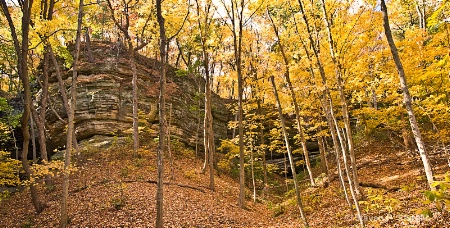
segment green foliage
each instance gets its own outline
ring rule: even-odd
[[[20,161],[13,159],[9,158],[9,153],[1,151],[0,152],[0,187],[3,186],[16,186],[20,184],[20,180],[18,176],[18,172],[20,168]]]
[[[217,164],[218,168],[222,171],[226,173],[230,173],[231,171],[231,165],[232,165],[230,161],[227,159],[221,159]]]
[[[175,71],[176,76],[181,77],[185,77],[187,76],[189,72],[185,70],[180,69]]]
[[[192,169],[190,170],[186,170],[183,174],[183,176],[189,179],[199,181],[200,179],[197,172],[195,171],[197,170]]]
[[[4,187],[15,186],[21,184],[18,174],[20,167],[20,163],[18,160],[12,159],[9,157],[9,153],[1,151],[0,152],[0,187]],[[0,194],[0,201],[10,196],[10,192],[6,190],[7,191],[1,191]]]
[[[70,52],[67,47],[61,46],[57,46],[57,55],[62,58],[64,59],[64,66],[67,70],[68,69],[72,66],[73,61],[73,57],[71,53]]]
[[[235,140],[231,140],[227,139],[225,140],[221,140],[221,143],[217,150],[220,153],[225,154],[225,158],[220,161],[219,160],[220,165],[220,167],[218,163],[219,168],[220,168],[225,172],[234,178],[237,178],[239,175],[239,147],[236,143]]]
[[[118,183],[120,184],[116,187],[119,189],[119,193],[114,196],[111,200],[111,206],[117,210],[119,210],[126,206],[126,198],[124,194],[124,190],[126,187],[127,186],[123,183]]]
[[[423,192],[427,199],[424,203],[427,205],[434,203],[437,210],[440,212],[450,207],[450,173],[446,173],[446,174],[443,181],[436,181],[431,185],[437,189],[435,190],[431,190]],[[418,212],[425,216],[431,217],[433,216],[432,211],[428,208],[424,208],[426,209],[419,209]]]
[[[8,103],[6,99],[2,97],[0,97],[0,111],[3,115],[4,116],[0,118],[0,149],[8,149],[4,147],[6,143],[11,141],[12,139],[11,130],[19,125],[22,114],[13,114],[13,109]]]
[[[284,214],[285,210],[284,206],[281,204],[273,204],[272,202],[268,202],[268,208],[272,211],[272,215],[273,217],[277,217],[283,214]]]
[[[364,211],[367,213],[381,212],[392,213],[399,209],[400,204],[400,200],[396,199],[397,198],[387,197],[385,196],[386,192],[386,190],[381,190],[369,188],[367,190],[367,200],[363,201],[359,201],[360,205],[362,206]]]

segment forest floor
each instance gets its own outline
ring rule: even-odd
[[[71,175],[69,201],[70,227],[154,227],[156,215],[156,147],[152,144],[140,150],[134,159],[128,146],[116,146],[106,150],[93,148],[80,155],[76,161],[76,171]],[[287,190],[284,184],[266,192],[266,197],[261,196],[255,204],[251,199],[251,192],[247,193],[247,209],[240,209],[237,203],[239,188],[238,182],[223,174],[215,177],[215,191],[208,190],[209,174],[201,174],[202,159],[195,159],[192,150],[174,147],[173,179],[171,179],[170,164],[166,156],[165,171],[164,202],[164,219],[165,227],[302,227],[292,190],[286,194],[280,192]],[[410,156],[397,148],[372,146],[357,151],[358,171],[362,185],[372,185],[372,187],[361,187],[365,197],[360,200],[364,220],[368,227],[450,227],[450,217],[448,211],[439,212],[434,204],[426,205],[424,191],[428,189],[419,156]],[[0,202],[0,227],[59,227],[61,178],[54,178],[54,187],[49,188],[39,184],[40,199],[47,207],[38,215],[34,212],[28,190],[13,194],[7,199]],[[307,181],[302,181],[302,198],[307,216],[311,227],[357,227],[359,222],[352,216],[336,177],[328,187],[307,187]],[[449,169],[444,156],[437,152],[432,155],[435,175],[440,179]],[[430,209],[434,217],[425,217],[418,212],[424,209]],[[319,174],[320,167],[315,167],[314,174]],[[280,196],[273,196],[276,191]]]

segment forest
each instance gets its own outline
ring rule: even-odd
[[[11,227],[449,227],[450,220],[450,0],[288,0],[284,1],[256,0],[0,0],[0,226]]]

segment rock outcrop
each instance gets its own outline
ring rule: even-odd
[[[99,43],[93,42],[91,46],[93,54],[93,61],[88,61],[87,55],[81,52],[77,85],[77,98],[75,118],[77,140],[84,140],[96,135],[105,135],[110,136],[132,134],[132,73],[127,52],[124,47],[113,43]],[[167,70],[166,97],[167,111],[172,104],[171,135],[190,146],[195,145],[196,139],[199,100],[198,91],[199,86],[204,89],[204,78],[195,78],[191,75],[177,74],[175,68],[169,66]],[[148,135],[156,137],[159,128],[158,111],[159,81],[159,62],[136,54],[136,62],[138,78],[138,101],[140,130],[144,131]],[[47,134],[49,150],[64,145],[66,124],[58,118],[54,111],[49,111],[47,117]],[[227,130],[228,112],[223,99],[213,94],[212,106],[216,139],[227,137]],[[53,71],[50,80],[50,86],[51,102],[54,109],[64,120],[67,116],[64,109],[55,72]],[[62,76],[69,92],[72,76],[72,70],[65,70]],[[201,137],[198,143],[202,143]],[[198,136],[202,137],[201,131]]]

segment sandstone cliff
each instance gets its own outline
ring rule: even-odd
[[[86,53],[81,52],[77,85],[77,98],[75,120],[77,139],[82,140],[87,139],[95,135],[105,135],[109,136],[131,134],[132,130],[132,87],[131,82],[132,74],[127,52],[124,47],[113,43],[99,43],[93,42],[91,46],[93,54],[93,61],[89,62]],[[191,146],[195,145],[198,113],[198,86],[204,89],[204,80],[190,75],[177,75],[175,69],[169,65],[167,74],[166,105],[172,104],[171,134],[183,142]],[[158,128],[159,62],[137,55],[136,59],[139,93],[138,91],[139,125],[141,130],[147,132],[149,136],[157,137]],[[65,145],[65,124],[53,112],[49,110],[47,118],[47,134],[49,150]],[[227,126],[228,112],[225,106],[225,101],[213,93],[212,106],[216,139],[227,137]],[[58,114],[65,119],[67,115],[64,110],[56,76],[53,70],[50,80],[51,103]],[[72,75],[72,70],[63,70],[63,78],[69,92]],[[198,143],[202,143],[201,137]],[[198,136],[202,137],[201,131]],[[203,107],[203,98],[201,102]]]

